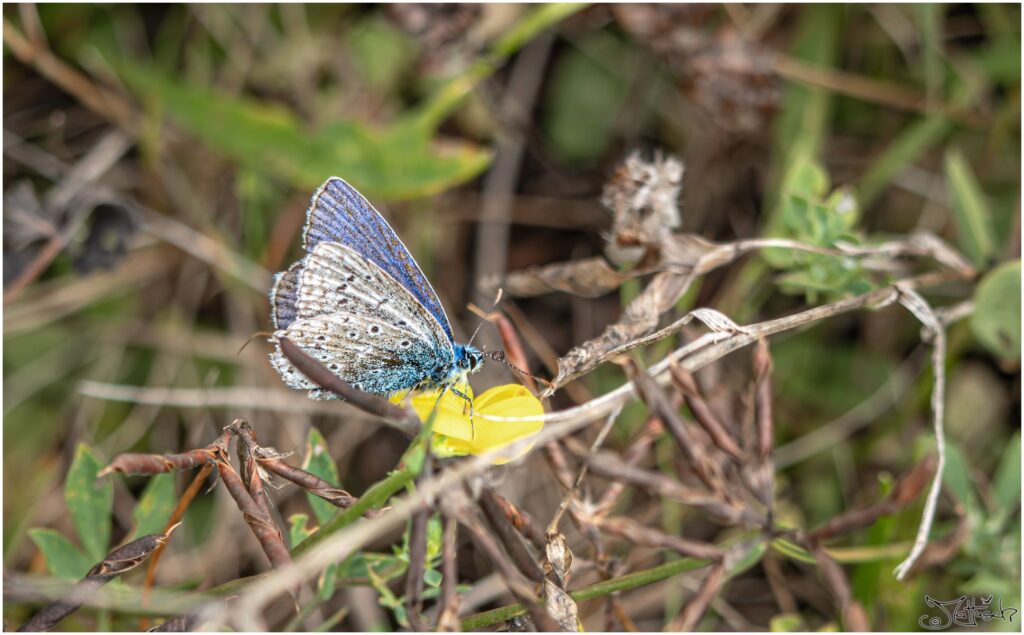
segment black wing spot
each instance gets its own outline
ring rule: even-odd
[[[400,346],[404,348],[407,348],[412,345],[410,340],[404,340],[400,342]]]
[[[326,336],[321,334],[316,337],[317,341],[323,342],[327,340]]]
[[[370,328],[370,332],[373,333],[377,333],[380,331],[380,327],[375,325]]]
[[[349,274],[346,278],[347,281],[350,282],[354,281],[356,277],[354,274]]]
[[[358,335],[357,331],[353,330],[349,331],[347,335],[348,335],[349,339],[355,339],[359,336]]]

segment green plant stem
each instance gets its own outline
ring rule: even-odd
[[[571,597],[578,602],[599,598],[617,592],[636,588],[658,582],[673,576],[700,568],[709,564],[710,560],[691,558],[686,558],[598,583],[570,593]],[[526,612],[522,604],[514,604],[469,616],[461,621],[461,626],[463,631],[484,627],[505,621]]]
[[[292,549],[292,558],[297,558],[329,536],[349,525],[364,515],[367,511],[380,507],[393,495],[407,486],[415,478],[415,474],[407,466],[393,472],[384,479],[374,485],[351,507],[339,513],[327,522],[316,532],[301,542]]]
[[[346,527],[362,517],[367,511],[381,507],[396,493],[414,482],[423,469],[429,446],[436,409],[429,417],[399,462],[398,468],[382,480],[373,485],[358,501],[349,508],[340,512],[321,526],[318,530],[293,548],[291,554],[293,558],[297,558],[329,536]]]

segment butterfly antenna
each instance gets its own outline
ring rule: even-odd
[[[528,372],[519,368],[507,361],[505,352],[498,350],[484,354],[487,358],[501,363],[513,371],[530,378],[543,384],[549,388],[553,386],[548,380],[535,376]]]
[[[242,345],[237,352],[236,355],[240,355],[245,348],[255,339],[262,336],[267,336],[271,337],[275,334],[272,332],[263,331],[259,331],[252,334]]]
[[[472,304],[469,305],[470,310],[477,314],[481,319],[468,342],[467,345],[472,343],[485,322],[487,321],[490,314],[496,309],[502,298],[503,293],[503,289],[499,288],[495,299],[490,309],[485,312],[481,311],[478,307]]]

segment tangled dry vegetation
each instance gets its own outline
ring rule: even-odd
[[[5,626],[28,630],[542,630],[546,631],[900,629],[918,625],[926,597],[1002,594],[1008,606],[1019,599],[1019,400],[1019,66],[1005,61],[1020,50],[1014,7],[602,5],[336,7],[291,5],[85,6],[4,6],[5,70],[21,80],[5,87],[4,273],[5,387]],[[478,338],[527,374],[489,363],[473,383],[522,382],[544,402],[543,430],[514,444],[523,457],[496,467],[491,454],[442,459],[431,453],[432,427],[410,408],[356,391],[285,339],[280,345],[295,367],[346,402],[316,402],[283,387],[266,360],[267,288],[296,248],[309,189],[336,172],[382,206],[443,297],[457,333],[477,326],[459,299],[487,321]]]
[[[150,558],[140,603],[149,604],[160,552],[208,477],[216,473],[269,560],[271,572],[184,600],[194,608],[161,624],[157,629],[207,627],[266,630],[265,609],[284,594],[300,625],[322,601],[324,567],[351,558],[374,537],[407,524],[405,581],[400,605],[403,622],[414,630],[460,630],[526,619],[540,631],[579,630],[579,601],[604,598],[608,629],[632,626],[617,593],[694,570],[695,592],[668,625],[671,630],[694,630],[725,584],[763,558],[771,545],[798,552],[815,564],[845,629],[870,630],[867,612],[853,597],[848,579],[827,548],[829,543],[910,506],[933,483],[919,538],[898,577],[947,561],[964,537],[962,529],[926,545],[939,486],[934,474],[944,461],[941,430],[945,324],[915,289],[974,277],[974,270],[956,251],[931,234],[869,247],[845,246],[827,249],[784,239],[756,239],[721,245],[679,231],[678,196],[684,169],[675,158],[658,158],[649,163],[634,155],[614,174],[602,199],[615,216],[607,257],[637,263],[620,273],[603,256],[511,274],[502,284],[513,297],[560,291],[588,297],[606,293],[635,276],[654,273],[645,288],[602,335],[577,347],[555,362],[546,396],[607,361],[621,365],[630,381],[619,389],[545,416],[546,428],[537,438],[520,441],[541,446],[564,497],[550,518],[537,520],[488,486],[486,457],[440,463],[433,459],[418,416],[402,407],[353,389],[288,340],[282,340],[283,351],[310,379],[413,438],[395,471],[358,499],[313,473],[287,463],[287,455],[260,445],[250,424],[239,418],[210,446],[175,455],[119,454],[100,474],[154,475],[177,470],[199,470],[160,534],[146,536],[113,551],[64,597],[43,609],[24,625],[25,630],[48,630],[89,599],[100,586]],[[936,383],[933,404],[940,455],[929,456],[896,481],[887,497],[844,512],[807,531],[778,523],[776,515],[772,370],[769,336],[853,310],[879,310],[899,302],[918,318],[935,352]],[[897,280],[866,293],[770,321],[742,326],[713,309],[695,309],[662,330],[655,328],[696,279],[754,249],[801,250],[830,257],[871,260],[866,270],[897,274]],[[460,619],[455,540],[460,529],[493,567],[518,603]],[[267,490],[276,480],[290,483],[342,510],[290,548]],[[702,540],[675,535],[615,509],[626,493],[677,502],[705,518],[712,530]],[[727,399],[735,405],[726,413],[708,402],[695,371],[747,345],[754,345],[746,372],[748,387]],[[623,453],[601,448],[623,406],[639,398],[650,416]],[[629,572],[610,544],[623,542],[629,546],[669,551],[683,559],[657,567]],[[655,366],[645,370],[630,350],[676,338],[695,319],[710,331],[678,342]],[[665,434],[674,440],[683,467],[675,477],[647,468],[655,440]],[[428,524],[433,518],[444,530],[433,538],[434,557],[440,556],[441,583],[425,613]],[[528,368],[516,327],[501,313],[493,315],[512,365]],[[933,263],[933,270],[910,276],[917,259]],[[561,528],[566,514],[579,537],[571,542]],[[235,441],[238,469],[232,466],[228,448]],[[405,487],[410,493],[392,500]]]

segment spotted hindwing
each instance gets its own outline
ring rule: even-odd
[[[434,382],[446,377],[455,362],[451,343],[435,318],[411,294],[380,267],[344,244],[321,242],[304,259],[298,275],[298,297],[295,307],[295,319],[274,335],[290,339],[355,388],[373,393],[388,394]],[[271,357],[272,363],[290,387],[311,389],[310,397],[331,398],[332,394],[321,391],[288,362],[278,347]]]

